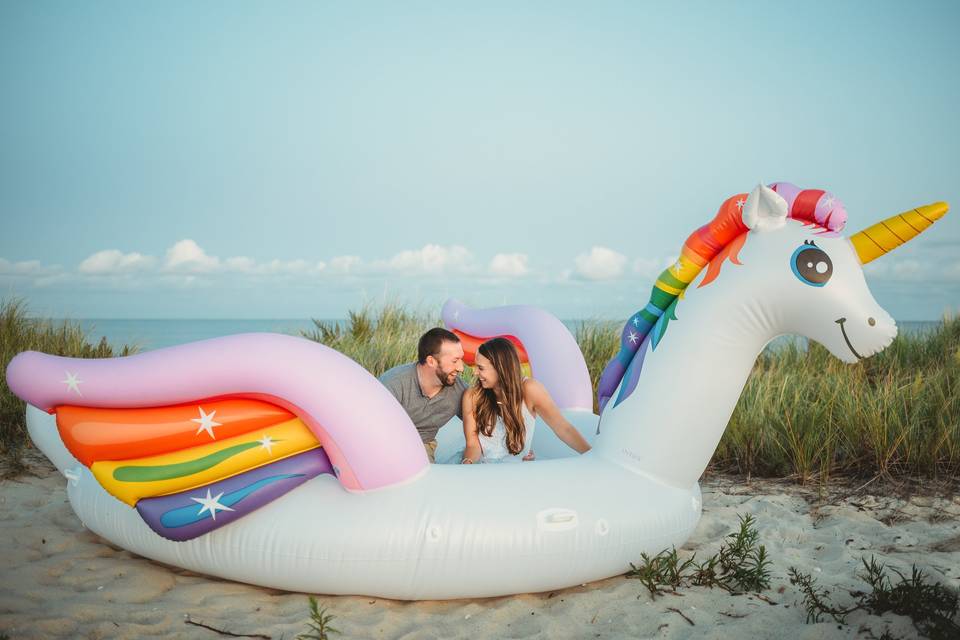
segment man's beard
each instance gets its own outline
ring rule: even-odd
[[[446,387],[455,385],[456,379],[456,374],[451,381],[449,377],[456,372],[452,372],[445,374],[441,372],[438,368],[437,373],[437,377],[442,386]]]

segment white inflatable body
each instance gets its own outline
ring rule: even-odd
[[[69,502],[86,527],[120,547],[161,562],[228,579],[286,590],[333,594],[365,594],[398,599],[442,599],[491,596],[553,589],[621,573],[638,559],[638,550],[658,550],[682,543],[695,528],[701,513],[699,488],[665,489],[649,479],[587,456],[571,470],[569,460],[467,468],[451,465],[434,465],[415,482],[359,495],[346,492],[332,475],[319,476],[244,517],[242,527],[227,526],[188,542],[173,542],[156,536],[133,510],[106,492],[85,468],[68,485]]]
[[[774,198],[759,188],[750,197],[751,233],[736,262],[723,264],[723,275],[702,289],[693,282],[655,353],[647,340],[637,351],[647,358],[636,390],[606,407],[597,433],[595,415],[567,405],[568,415],[595,446],[587,455],[548,459],[569,453],[544,424],[537,427],[534,444],[537,462],[507,465],[426,465],[398,481],[371,488],[376,469],[349,462],[356,455],[342,437],[314,428],[338,474],[317,476],[236,521],[191,540],[175,542],[156,535],[130,507],[105,491],[91,473],[60,442],[53,416],[28,407],[30,436],[67,477],[70,503],[86,527],[116,545],[158,561],[219,577],[281,589],[330,594],[363,594],[402,599],[481,597],[556,589],[621,574],[643,554],[682,545],[696,527],[702,510],[698,479],[716,447],[758,354],[770,340],[784,333],[800,333],[825,345],[842,360],[855,361],[885,347],[897,333],[892,318],[875,303],[865,284],[857,252],[847,239],[786,218]],[[832,259],[832,277],[826,285],[812,287],[791,270],[790,257],[811,240]],[[25,359],[7,370],[11,386],[21,397],[34,398],[24,382],[47,361]],[[463,444],[454,420],[441,431],[441,450],[448,454]],[[59,359],[43,376],[59,375]],[[375,440],[359,444],[376,448]]]

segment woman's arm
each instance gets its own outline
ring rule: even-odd
[[[523,386],[525,398],[528,402],[560,439],[569,446],[580,453],[588,451],[591,447],[575,427],[569,423],[563,415],[542,383],[531,378]]]
[[[461,463],[466,464],[476,463],[482,457],[482,452],[477,432],[477,428],[476,419],[474,411],[474,388],[467,388],[462,396],[462,408],[463,424],[465,440],[466,445]]]

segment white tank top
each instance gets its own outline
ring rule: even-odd
[[[522,416],[525,428],[524,447],[517,455],[510,454],[506,442],[506,431],[502,416],[498,417],[490,436],[486,436],[478,430],[478,436],[482,453],[480,462],[488,463],[520,462],[530,451],[536,420],[527,408],[526,403],[522,403]]]

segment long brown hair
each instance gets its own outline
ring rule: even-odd
[[[505,425],[507,450],[514,456],[523,450],[526,430],[522,414],[523,399],[521,369],[518,353],[512,342],[506,338],[498,337],[485,342],[478,348],[478,352],[490,361],[496,372],[500,389],[503,396],[503,403],[499,405],[494,389],[484,389],[478,379],[476,385],[476,398],[475,415],[479,431],[487,437],[492,435],[497,417],[502,417]]]

